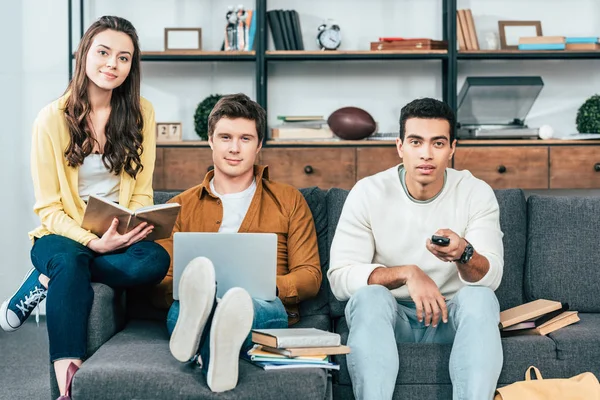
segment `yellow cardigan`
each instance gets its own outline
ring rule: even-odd
[[[45,107],[39,113],[34,123],[31,153],[31,169],[36,200],[33,211],[41,218],[41,226],[30,232],[28,237],[32,240],[48,234],[57,234],[67,237],[85,245],[91,240],[99,237],[80,227],[86,205],[78,194],[78,167],[69,167],[64,153],[70,143],[70,135],[64,113],[65,95]],[[156,155],[155,120],[154,109],[150,102],[142,98],[141,103],[144,122],[143,137],[143,152],[140,159],[144,169],[134,179],[123,170],[121,174],[119,204],[133,210],[153,203],[152,179]]]

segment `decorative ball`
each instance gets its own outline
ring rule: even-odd
[[[585,101],[583,105],[579,108],[576,119],[577,129],[579,133],[600,133],[600,95],[594,95]]]
[[[554,132],[553,128],[549,125],[542,125],[538,130],[538,134],[540,138],[545,140],[550,139],[553,137]]]
[[[348,140],[360,140],[369,136],[375,132],[377,128],[376,122],[370,114],[364,110],[356,107],[344,107],[333,112],[329,117],[327,121],[330,128],[334,134],[343,139]]]
[[[210,113],[216,104],[223,96],[219,94],[215,94],[209,96],[200,102],[197,107],[195,111],[194,117],[194,121],[195,131],[201,140],[208,140],[208,118]]]

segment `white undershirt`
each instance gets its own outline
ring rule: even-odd
[[[221,233],[237,233],[249,208],[251,202],[257,187],[255,179],[248,188],[241,192],[221,195],[215,190],[213,177],[210,182],[210,187],[212,192],[221,199],[223,206],[223,216],[221,225],[218,232]]]
[[[118,202],[119,198],[120,176],[110,172],[102,161],[102,154],[89,154],[84,160],[83,164],[79,167],[78,178],[78,189],[79,195],[83,200],[87,202],[90,195],[95,195],[103,197],[111,201]]]

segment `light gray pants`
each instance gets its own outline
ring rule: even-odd
[[[502,367],[503,357],[499,328],[499,304],[493,291],[487,287],[465,286],[448,303],[448,324],[441,321],[436,328],[418,322],[414,302],[396,301],[388,289],[379,285],[369,285],[356,292],[348,302],[345,313],[349,329],[348,344],[352,351],[347,357],[349,371],[356,399],[392,399],[399,368],[398,343],[453,343],[449,366],[450,377],[453,385],[453,400],[481,400],[492,399]],[[430,371],[411,371],[410,373],[428,374]]]

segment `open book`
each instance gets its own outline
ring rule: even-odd
[[[118,233],[124,234],[130,231],[144,221],[154,226],[153,231],[144,240],[155,240],[167,238],[170,236],[181,207],[178,203],[171,203],[148,206],[132,211],[116,203],[101,197],[91,195],[86,208],[81,227],[90,231],[100,237],[107,231],[112,222],[113,218],[117,218],[119,222],[117,229]]]

